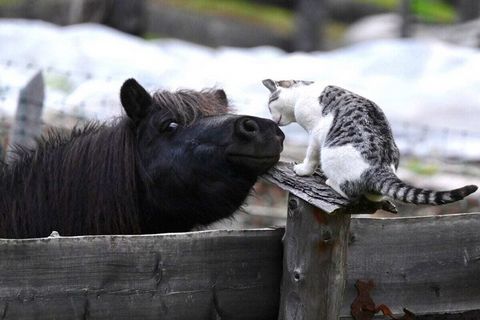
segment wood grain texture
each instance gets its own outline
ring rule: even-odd
[[[404,307],[418,315],[433,313],[459,313],[470,310],[480,310],[480,213],[437,216],[404,218],[372,219],[352,219],[350,241],[348,253],[348,275],[345,298],[342,309],[342,315],[348,317],[350,313],[350,306],[356,295],[354,284],[357,279],[365,280],[372,279],[376,285],[371,295],[376,304],[385,304],[399,315]],[[451,319],[457,319],[452,314]]]
[[[277,316],[281,275],[282,247],[281,240],[283,229],[203,232],[142,236],[101,236],[35,239],[27,240],[0,240],[0,318],[5,319],[272,319]]]
[[[279,319],[285,320],[302,319],[336,319],[340,313],[346,276],[346,258],[350,215],[330,215],[324,212],[293,195],[290,195],[286,231],[284,239],[284,254],[282,286],[279,315]]]
[[[296,175],[293,169],[293,163],[280,162],[273,168],[261,177],[270,182],[313,205],[325,212],[331,214],[366,214],[373,213],[378,210],[384,208],[385,202],[371,202],[364,198],[359,201],[351,202],[341,196],[325,184],[325,177],[319,169],[311,176],[301,177]]]

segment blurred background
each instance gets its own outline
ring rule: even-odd
[[[106,120],[122,114],[117,91],[126,78],[134,77],[149,90],[216,87],[224,88],[237,113],[268,117],[268,90],[260,83],[264,78],[313,80],[326,85],[334,84],[358,93],[376,102],[387,114],[402,154],[399,177],[417,186],[444,190],[480,182],[480,0],[172,0],[0,0],[0,138],[3,154],[10,142],[31,143],[30,137],[52,126],[67,128],[89,120]],[[260,180],[244,210],[233,219],[223,223],[221,227],[267,226],[285,224],[286,194],[282,191]],[[400,205],[400,215],[426,215],[480,211],[480,197],[478,193],[461,202],[439,207]],[[297,160],[303,159],[308,135],[298,126],[293,124],[283,128],[287,135],[284,159]]]

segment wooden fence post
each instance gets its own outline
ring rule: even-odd
[[[480,2],[477,0],[461,0],[457,2],[458,13],[459,19],[460,22],[464,22],[478,18],[480,15]]]
[[[346,278],[346,269],[347,249],[349,234],[350,214],[329,214],[297,197],[291,194],[289,195],[287,224],[284,239],[284,257],[279,319],[283,320],[298,319],[311,319],[332,320],[339,318]]]
[[[401,0],[400,5],[400,15],[402,19],[402,21],[400,29],[400,37],[402,38],[406,38],[411,36],[412,32],[411,9],[411,1],[409,0]]]
[[[14,160],[14,154],[12,154],[12,146],[19,145],[27,147],[31,147],[35,146],[35,139],[41,135],[42,126],[41,121],[41,116],[43,107],[44,95],[44,83],[42,74],[39,70],[20,92],[18,102],[14,123],[12,125],[9,135],[9,140],[6,157],[7,162]]]
[[[327,15],[326,8],[326,0],[299,0],[297,3],[295,22],[294,49],[301,51],[312,51],[320,49],[325,49],[324,28]]]
[[[336,320],[340,315],[346,280],[347,264],[347,249],[349,238],[349,231],[351,214],[365,214],[372,213],[379,209],[395,211],[390,201],[374,202],[363,199],[351,203],[325,184],[325,177],[319,170],[309,177],[300,177],[295,174],[292,163],[284,162],[279,162],[275,167],[261,177],[289,192],[289,200],[287,222],[283,243],[284,252],[283,259],[283,270],[281,296],[279,310],[279,319],[283,320],[298,319]]]

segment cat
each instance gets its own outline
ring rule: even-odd
[[[414,204],[440,205],[460,200],[477,190],[477,186],[471,185],[448,191],[435,191],[413,187],[396,177],[400,154],[394,140],[390,126],[382,110],[373,102],[357,94],[336,86],[320,87],[311,81],[293,80],[276,81],[268,79],[262,81],[270,92],[268,107],[273,120],[281,127],[296,122],[309,133],[309,140],[305,158],[303,162],[294,166],[295,173],[300,176],[311,175],[319,165],[327,179],[325,183],[345,198],[353,200],[364,196],[373,201],[382,201],[388,198]]]

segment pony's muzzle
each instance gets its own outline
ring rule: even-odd
[[[260,131],[259,125],[258,124],[253,118],[247,117],[243,117],[239,119],[238,119],[236,123],[235,130],[235,134],[240,137],[247,140],[253,140],[257,135]]]
[[[227,147],[226,151],[227,159],[232,163],[236,165],[248,168],[253,172],[257,174],[262,174],[271,167],[279,160],[281,151],[283,150],[283,143],[285,136],[276,123],[271,120],[250,116],[240,116],[235,122],[233,128],[233,142]]]

